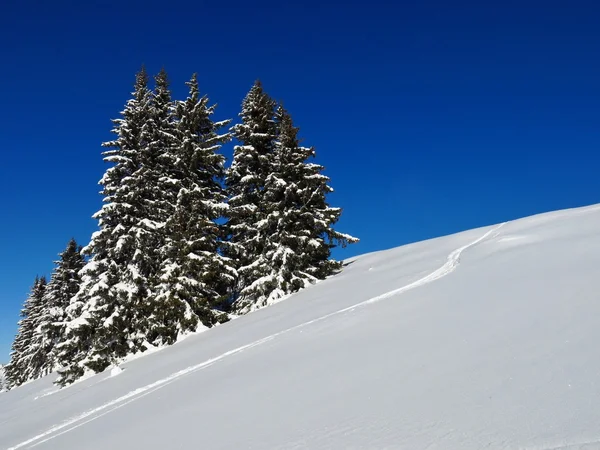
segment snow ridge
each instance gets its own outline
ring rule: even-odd
[[[174,373],[164,378],[134,390],[120,397],[105,403],[100,406],[87,411],[51,428],[40,434],[10,448],[7,450],[15,450],[28,446],[34,447],[80,427],[153,392],[172,383],[182,377],[210,366],[223,359],[246,350],[263,344],[280,336],[337,315],[352,311],[357,308],[369,305],[432,282],[446,276],[455,271],[459,264],[461,254],[467,249],[476,245],[490,236],[495,235],[505,223],[501,223],[470,243],[459,248],[450,253],[444,265],[422,278],[402,287],[339,310],[270,335],[266,337],[228,351],[220,355]]]

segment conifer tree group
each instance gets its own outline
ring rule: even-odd
[[[162,69],[154,78],[153,89],[144,68],[137,74],[134,90],[119,119],[113,120],[113,140],[105,143],[104,161],[111,164],[100,182],[104,206],[94,215],[100,227],[83,249],[72,239],[58,261],[49,283],[44,277],[37,277],[21,313],[22,317],[5,373],[9,388],[58,370],[57,384],[67,385],[88,372],[100,372],[133,353],[176,342],[180,335],[229,320],[229,313],[242,314],[265,305],[341,270],[341,263],[330,258],[332,248],[359,241],[334,229],[342,210],[328,206],[326,195],[332,191],[322,166],[309,161],[315,156],[315,149],[301,146],[290,113],[266,94],[260,82],[256,82],[243,101],[239,123],[229,127],[231,120],[213,121],[215,107],[200,92],[196,75],[187,82],[188,96],[184,101],[172,99],[167,73]],[[232,139],[236,141],[232,163],[227,169],[220,149]]]
[[[5,368],[5,388],[17,386],[23,383],[46,375],[55,370],[58,362],[58,354],[61,344],[66,340],[67,309],[80,286],[80,272],[84,265],[84,258],[79,247],[73,238],[68,244],[65,250],[60,254],[49,282],[43,277],[36,277],[34,284],[21,312],[21,318],[17,335],[12,346],[11,360]]]

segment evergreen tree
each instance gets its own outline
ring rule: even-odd
[[[31,374],[30,369],[34,355],[32,352],[32,341],[38,328],[40,319],[43,313],[44,305],[44,297],[46,286],[46,281],[45,277],[36,277],[35,281],[30,294],[24,304],[21,314],[21,318],[18,331],[12,346],[12,350],[9,363],[5,368],[8,387],[16,387],[31,379]]]
[[[307,161],[315,156],[315,149],[300,146],[297,131],[288,112],[281,106],[275,111],[275,121],[277,132],[270,169],[261,192],[261,209],[265,217],[255,225],[262,240],[262,252],[252,264],[254,279],[242,289],[240,297],[236,305],[237,310],[246,311],[266,304],[326,277],[341,269],[341,263],[330,258],[331,249],[338,245],[346,246],[359,240],[351,236],[337,232],[332,226],[340,217],[341,209],[329,207],[325,195],[333,190],[328,186],[329,178],[322,174],[324,167]]]
[[[218,133],[230,121],[212,122],[215,106],[209,106],[207,96],[200,97],[197,79],[195,74],[188,83],[189,95],[186,100],[177,102],[174,113],[175,124],[169,148],[170,165],[163,192],[171,192],[170,204],[174,205],[174,211],[167,219],[165,257],[162,268],[159,298],[166,322],[176,322],[176,327],[170,327],[171,331],[179,333],[195,327],[199,321],[206,326],[212,326],[215,322],[225,320],[227,315],[215,313],[214,309],[226,294],[234,279],[236,273],[229,259],[219,253],[220,229],[215,220],[223,216],[227,208],[225,191],[220,182],[224,175],[224,157],[216,152],[229,140],[229,133]]]
[[[134,259],[146,284],[144,295],[136,296],[132,302],[133,318],[139,336],[143,338],[145,342],[140,350],[152,345],[171,344],[177,339],[178,324],[187,329],[193,321],[186,318],[186,304],[182,302],[173,302],[166,304],[158,298],[160,270],[166,257],[165,250],[167,236],[165,226],[167,221],[173,214],[177,195],[174,180],[171,175],[174,162],[175,130],[173,111],[174,107],[167,72],[163,69],[154,77],[155,88],[153,93],[148,124],[149,138],[148,146],[141,154],[141,166],[137,178],[141,209],[140,219],[137,226],[141,232],[138,237],[138,249],[134,255]]]
[[[67,309],[68,320],[66,325],[67,339],[57,347],[58,364],[62,367],[57,382],[63,385],[71,382],[83,375],[86,370],[101,371],[121,357],[133,351],[143,349],[145,338],[137,329],[135,319],[140,316],[135,309],[149,296],[148,275],[153,270],[152,253],[145,254],[152,240],[148,236],[161,226],[146,217],[150,206],[144,196],[155,186],[146,186],[144,177],[149,171],[147,164],[154,154],[149,149],[157,133],[152,129],[153,95],[148,86],[148,76],[143,68],[137,75],[132,99],[128,101],[120,119],[113,120],[116,139],[102,145],[110,149],[103,154],[105,162],[112,164],[100,182],[105,205],[93,216],[98,220],[100,230],[93,234],[91,242],[83,251],[92,257],[82,270],[81,288]]]
[[[325,167],[308,161],[315,156],[315,149],[300,146],[298,136],[298,128],[294,127],[291,116],[283,107],[279,107],[276,116],[278,126],[277,159],[275,173],[271,175],[270,185],[274,194],[271,198],[278,203],[279,218],[277,231],[281,245],[289,246],[291,252],[303,256],[297,265],[292,262],[286,270],[291,270],[295,267],[310,278],[323,279],[342,269],[342,263],[331,258],[331,250],[338,246],[345,247],[349,244],[360,242],[358,238],[336,231],[332,226],[338,222],[342,212],[341,208],[332,207],[327,203],[326,195],[334,191],[328,184],[330,179],[322,173]],[[280,261],[281,257],[274,259]]]
[[[5,369],[3,365],[0,365],[0,393],[3,392],[8,389],[8,385],[7,385],[5,373]]]
[[[60,259],[55,262],[55,267],[50,280],[45,290],[43,312],[33,337],[31,347],[32,358],[29,369],[31,379],[37,379],[50,373],[55,369],[57,360],[57,346],[66,340],[66,323],[67,315],[66,310],[72,299],[79,291],[81,278],[79,273],[86,263],[81,252],[81,248],[72,238],[63,252],[59,254]]]
[[[267,213],[263,193],[266,181],[273,164],[275,141],[277,132],[274,117],[276,102],[265,93],[261,83],[257,81],[244,99],[240,115],[242,123],[232,127],[233,134],[240,145],[235,145],[232,166],[227,170],[226,179],[229,201],[226,254],[235,261],[238,271],[238,278],[233,290],[233,299],[245,298],[244,290],[263,275],[261,268],[257,266],[257,261],[263,253],[267,230],[262,225]]]

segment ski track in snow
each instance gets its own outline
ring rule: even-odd
[[[7,449],[8,450],[15,450],[26,447],[33,448],[80,427],[170,384],[182,377],[210,366],[225,358],[263,344],[283,335],[340,314],[355,310],[356,308],[363,307],[400,294],[439,279],[453,272],[459,266],[461,253],[492,235],[497,235],[498,230],[506,223],[501,223],[477,239],[451,252],[443,266],[428,275],[400,288],[393,290],[348,307],[336,311],[273,334],[253,342],[226,352],[218,356],[176,372],[164,378],[134,390],[118,398],[105,403],[100,406],[73,417],[62,423],[52,427],[38,435]]]

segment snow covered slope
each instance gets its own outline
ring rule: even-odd
[[[349,449],[600,449],[600,325],[600,205],[542,215],[358,257],[345,271],[282,302],[186,340],[170,348],[124,364],[120,374],[103,373],[57,392],[50,377],[0,395],[0,448],[79,449]]]

